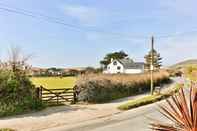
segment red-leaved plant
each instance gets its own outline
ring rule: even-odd
[[[171,124],[164,124],[156,122],[151,124],[151,129],[155,130],[156,131],[197,131],[197,88],[195,84],[192,84],[192,86],[188,92],[190,96],[186,96],[189,95],[186,93],[188,89],[185,89],[181,88],[179,92],[171,97],[171,100],[167,99],[166,102],[167,102],[167,106],[160,106],[161,110],[161,113],[168,119],[173,123]]]

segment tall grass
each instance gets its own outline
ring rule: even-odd
[[[119,74],[114,75],[100,74],[95,74],[83,75],[78,78],[76,86],[77,93],[77,97],[79,101],[83,101],[93,103],[100,103],[105,102],[116,99],[128,96],[131,96],[139,93],[146,92],[150,90],[150,73],[146,73],[142,74],[137,74],[133,75]],[[154,72],[154,81],[155,85],[158,85],[169,81],[169,73],[165,71]]]

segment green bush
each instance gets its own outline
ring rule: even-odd
[[[121,75],[123,74],[115,75],[106,75],[100,74],[102,75],[86,75],[82,76],[79,78],[76,86],[77,96],[78,101],[80,101],[92,103],[101,103],[120,98],[130,96],[149,91],[150,89],[150,76],[149,74],[129,75]],[[156,72],[154,75],[154,81],[155,85],[158,85],[164,83],[169,82],[169,74],[166,72]]]
[[[5,116],[23,113],[23,112],[27,112],[32,110],[36,110],[42,108],[42,104],[40,100],[36,97],[35,90],[34,86],[29,79],[29,78],[24,75],[19,75],[21,76],[16,75],[13,71],[5,69],[1,69],[3,70],[0,70],[0,117]]]

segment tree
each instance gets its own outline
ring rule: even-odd
[[[87,67],[86,66],[84,73],[88,74],[95,73],[101,73],[102,71],[102,69],[101,68]]]
[[[156,53],[158,52],[154,49],[153,48],[153,65],[154,69],[161,69],[159,68],[163,65],[161,64],[162,62],[161,61],[162,59],[159,53]],[[152,60],[152,54],[151,56],[152,52],[152,51],[148,51],[150,52],[144,57],[146,62],[145,64],[145,68],[149,70],[150,70],[150,68]]]
[[[104,58],[104,59],[100,61],[101,66],[104,68],[108,67],[107,66],[111,61],[111,59],[117,59],[115,60],[123,59],[128,57],[128,53],[127,55],[124,51],[120,51],[118,52],[108,53]]]
[[[97,70],[93,67],[86,67],[85,69],[85,73],[90,74],[91,73],[95,73],[95,70]]]
[[[7,62],[2,63],[2,68],[5,68],[3,69],[7,68],[7,69],[12,71],[16,76],[18,78],[22,77],[20,76],[26,76],[30,71],[31,67],[28,63],[27,65],[28,60],[33,56],[31,55],[25,55],[23,54],[21,49],[19,47],[15,46],[16,47],[11,47],[8,53],[9,57],[9,58]]]

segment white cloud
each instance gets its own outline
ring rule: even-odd
[[[67,5],[64,7],[64,11],[66,15],[72,17],[78,21],[82,24],[89,25],[93,25],[97,22],[98,16],[99,15],[97,9],[90,7],[78,5]]]

